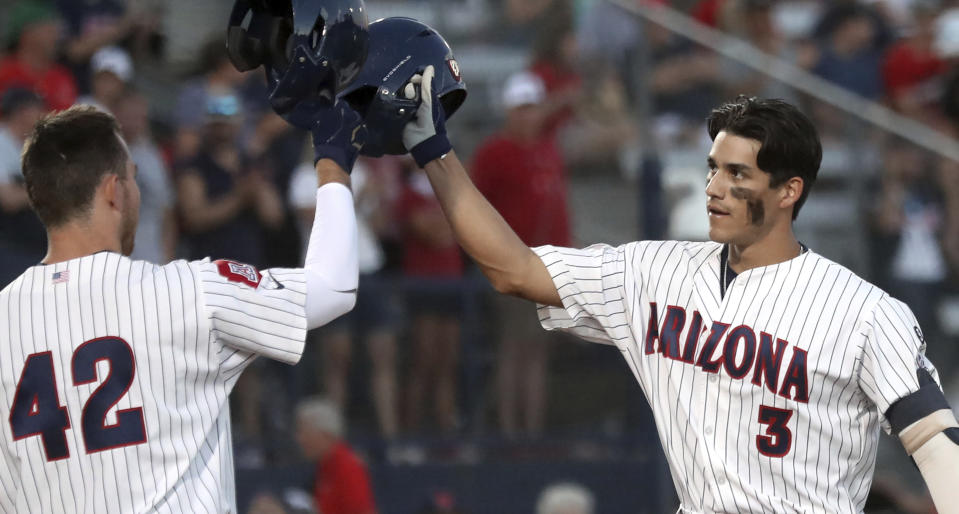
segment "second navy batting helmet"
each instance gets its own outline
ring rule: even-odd
[[[360,152],[364,155],[375,157],[385,154],[398,155],[408,153],[402,141],[402,130],[415,114],[418,101],[404,98],[403,88],[413,75],[421,72],[430,64],[437,70],[432,87],[440,99],[447,119],[453,115],[466,99],[466,86],[462,79],[458,63],[454,58],[450,46],[440,34],[429,26],[410,18],[394,17],[378,20],[369,25],[370,48],[368,59],[356,80],[341,93],[341,97],[363,116],[369,131],[369,139]]]
[[[282,115],[287,113],[300,101],[308,98],[323,97],[331,99],[357,76],[365,61],[368,48],[368,20],[363,0],[236,0],[230,17],[227,38],[227,49],[232,62],[239,71],[249,71],[261,65],[265,67],[269,88],[270,102],[275,111]]]

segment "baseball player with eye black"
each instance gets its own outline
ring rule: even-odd
[[[284,88],[281,74],[270,77],[275,109],[294,125],[312,132],[317,177],[316,212],[303,268],[259,270],[248,264],[227,260],[176,261],[165,265],[131,260],[140,199],[135,168],[114,117],[88,106],[75,106],[39,120],[24,146],[22,168],[31,204],[48,231],[48,251],[41,263],[29,268],[0,293],[0,449],[0,513],[44,513],[237,512],[228,397],[240,374],[258,355],[293,365],[300,359],[307,330],[318,327],[349,311],[355,303],[358,276],[356,223],[349,173],[368,132],[359,115],[346,104]],[[367,25],[362,0],[327,0],[325,27],[365,34]],[[344,69],[285,68],[300,81],[308,78],[322,85],[347,83],[365,58],[366,48],[351,43],[355,62],[340,61]],[[290,38],[294,57],[311,48],[316,35],[306,32]],[[229,48],[235,59],[251,65],[262,54],[252,55],[234,37]],[[250,6],[241,1],[237,11],[241,20]],[[314,17],[308,25],[323,27]]]
[[[471,182],[446,137],[444,109],[432,89],[433,66],[411,78],[405,94],[421,98],[416,117],[402,132],[404,143],[427,174],[458,239],[498,291],[535,301],[543,328],[568,331],[590,341],[612,345],[619,349],[650,403],[683,513],[730,512],[862,512],[871,483],[880,428],[898,437],[921,471],[939,512],[959,512],[959,425],[942,392],[934,366],[924,357],[925,340],[912,312],[905,304],[797,241],[792,226],[816,179],[822,152],[815,126],[797,108],[783,101],[741,97],[712,110],[706,127],[713,142],[706,163],[704,215],[708,217],[710,242],[638,241],[616,247],[600,244],[581,249],[525,246]]]

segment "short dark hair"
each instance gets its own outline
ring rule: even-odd
[[[761,143],[757,158],[759,168],[770,174],[770,187],[776,187],[797,176],[803,179],[803,190],[794,207],[791,219],[795,220],[816,179],[822,157],[822,146],[816,129],[811,121],[793,105],[778,99],[761,99],[740,95],[736,100],[724,104],[714,109],[707,118],[707,127],[710,138],[714,140],[718,133],[722,131],[742,137],[756,140]]]
[[[37,123],[25,144],[22,157],[22,170],[30,203],[43,223],[49,228],[62,225],[89,210],[97,187],[105,174],[115,174],[125,178],[128,154],[119,136],[119,127],[113,116],[88,105],[77,105],[66,110],[48,114]]]

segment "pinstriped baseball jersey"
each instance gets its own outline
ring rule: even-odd
[[[0,415],[0,513],[236,512],[228,395],[241,372],[258,354],[290,364],[299,361],[306,332],[304,271],[276,268],[261,273],[251,266],[228,261],[177,261],[164,266],[132,260],[115,253],[103,252],[61,263],[30,268],[0,293]]]
[[[616,345],[650,402],[683,512],[861,512],[871,484],[880,425],[888,429],[883,414],[892,402],[919,389],[917,370],[920,365],[936,373],[924,356],[924,342],[912,312],[903,304],[841,266],[809,250],[783,263],[748,270],[738,275],[722,296],[720,282],[722,244],[661,241],[632,243],[617,247],[597,245],[581,250],[546,246],[535,249],[549,270],[565,307],[540,306],[539,315],[544,328],[567,330],[591,341]]]

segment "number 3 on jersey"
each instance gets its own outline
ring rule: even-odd
[[[110,370],[102,383],[90,396],[84,406],[81,416],[81,428],[87,454],[146,442],[146,432],[142,411],[139,407],[116,411],[116,424],[106,425],[106,413],[116,405],[129,389],[135,376],[135,360],[130,346],[122,339],[115,337],[104,337],[85,342],[75,350],[71,363],[73,382],[75,387],[97,381],[97,361],[107,361]],[[65,431],[71,427],[66,407],[61,406],[57,392],[52,353],[48,351],[30,355],[25,364],[18,383],[9,418],[14,440],[40,435],[48,462],[70,457]]]
[[[787,425],[793,414],[792,410],[782,409],[761,405],[759,409],[758,421],[766,427],[766,435],[756,435],[756,442],[759,452],[768,457],[780,458],[786,455],[791,450],[792,434]]]

